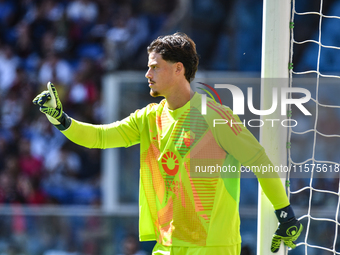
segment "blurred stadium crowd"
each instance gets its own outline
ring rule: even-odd
[[[237,70],[236,61],[221,61],[227,53],[224,46],[226,33],[230,33],[232,17],[226,18],[234,1],[197,1],[115,0],[62,0],[0,0],[0,203],[47,204],[100,204],[100,152],[96,150],[87,150],[69,143],[46,119],[31,102],[34,97],[44,89],[48,81],[53,81],[57,88],[64,106],[68,110],[68,114],[77,119],[93,123],[100,123],[102,115],[101,100],[101,76],[107,72],[119,70],[145,70],[147,58],[146,47],[157,35],[173,32],[179,29],[187,30],[196,40],[201,56],[201,68],[226,69],[231,62]],[[256,13],[250,13],[251,5],[243,3],[236,7],[249,13],[248,20],[244,20],[245,26],[251,24],[251,18]],[[261,20],[261,4],[256,4],[258,20]],[[245,68],[254,69],[250,61]],[[260,51],[253,55],[260,59]],[[216,15],[205,18],[213,11]],[[259,26],[253,33],[262,31]],[[259,40],[253,47],[261,45]],[[215,29],[210,29],[218,24]]]
[[[138,53],[154,35],[148,31],[158,32],[175,6],[175,1],[137,1],[79,0],[69,1],[43,0],[0,0],[0,184],[0,203],[47,204],[100,204],[99,178],[100,174],[100,152],[96,150],[85,150],[68,142],[31,103],[36,94],[45,89],[46,82],[51,81],[56,85],[62,101],[70,115],[81,120],[98,124],[101,120],[101,78],[104,72],[122,69],[128,64],[131,68],[138,68]]]

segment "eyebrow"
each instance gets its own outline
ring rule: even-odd
[[[147,67],[157,66],[159,64],[157,63],[150,63],[152,64],[148,64]]]

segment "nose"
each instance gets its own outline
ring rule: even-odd
[[[150,73],[151,68],[149,68],[146,73],[145,76],[147,79],[151,79],[152,78],[151,71]]]

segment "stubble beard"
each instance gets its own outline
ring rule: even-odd
[[[159,97],[160,95],[160,93],[151,89],[150,90],[150,95],[153,97]]]

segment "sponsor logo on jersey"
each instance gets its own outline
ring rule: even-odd
[[[177,157],[175,153],[173,152],[167,152],[162,156],[161,163],[164,170],[167,174],[172,176],[176,175],[179,169],[179,162]]]

